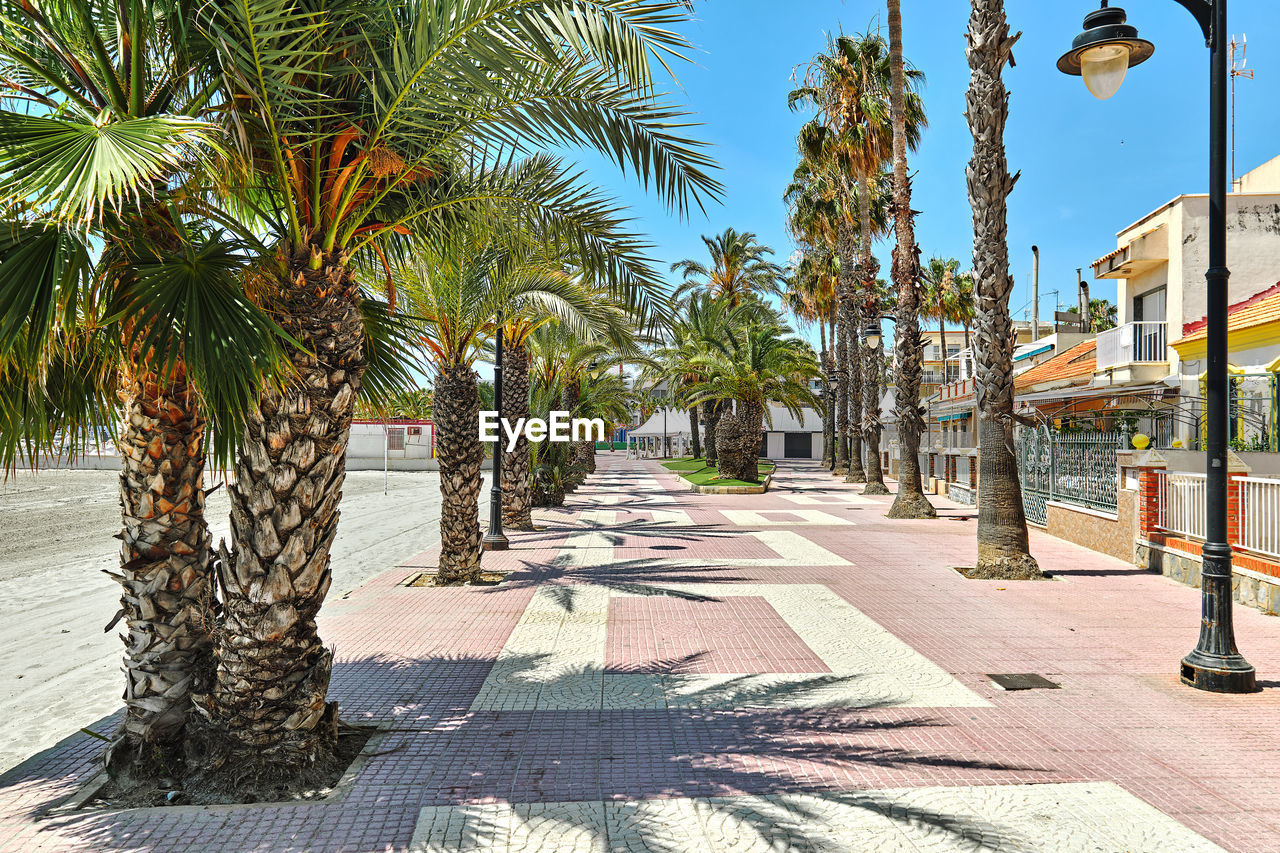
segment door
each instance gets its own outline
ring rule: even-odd
[[[812,441],[809,432],[787,432],[784,437],[784,458],[806,459],[811,458],[812,448]]]

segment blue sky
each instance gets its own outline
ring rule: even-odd
[[[1023,174],[1010,200],[1009,244],[1016,283],[1010,308],[1019,320],[1030,298],[1031,244],[1041,248],[1041,316],[1052,317],[1055,289],[1064,303],[1075,304],[1075,270],[1115,248],[1115,233],[1181,192],[1207,192],[1208,51],[1192,17],[1172,0],[1121,0],[1141,35],[1157,44],[1154,57],[1131,73],[1119,93],[1108,102],[1094,100],[1078,78],[1063,76],[1054,65],[1097,0],[1006,0],[1012,29],[1024,32],[1004,79],[1012,94],[1010,122],[1006,135],[1011,170]],[[673,260],[706,254],[699,237],[732,227],[756,232],[784,262],[794,248],[786,234],[781,196],[795,163],[795,133],[806,117],[789,112],[785,100],[799,66],[824,47],[828,31],[860,32],[884,23],[883,2],[824,0],[703,0],[687,33],[698,47],[695,64],[678,67],[684,100],[706,126],[695,131],[712,144],[727,191],[724,201],[684,222],[606,164],[590,156],[575,156],[592,178],[634,209],[638,229],[650,236],[663,269]],[[928,76],[924,96],[931,124],[909,166],[916,173],[913,207],[920,211],[916,233],[924,255],[956,256],[967,268],[972,254],[972,224],[964,175],[973,144],[963,113],[969,73],[964,51],[969,4],[960,0],[903,0],[905,53]],[[1276,87],[1280,85],[1280,3],[1235,2],[1230,28],[1250,36],[1249,65],[1259,77],[1238,82],[1236,159],[1241,174],[1280,153],[1280,114],[1274,108]],[[1114,299],[1114,282],[1090,282],[1094,295]],[[876,252],[887,272],[890,247],[886,241]]]

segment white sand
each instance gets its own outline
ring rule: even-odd
[[[102,632],[118,609],[120,587],[100,570],[117,568],[120,522],[116,472],[55,470],[38,473],[19,472],[0,483],[0,773],[120,708],[122,687],[118,631]],[[391,473],[389,495],[383,496],[383,472],[352,472],[347,475],[339,532],[333,545],[333,583],[329,598],[339,597],[370,578],[438,542],[440,501],[438,473]],[[215,542],[230,534],[225,488],[209,497],[207,511]],[[481,520],[487,519],[487,484],[481,491]]]

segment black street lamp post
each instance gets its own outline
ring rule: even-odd
[[[1210,188],[1209,267],[1206,274],[1207,285],[1206,468],[1206,540],[1202,549],[1202,621],[1197,647],[1182,660],[1180,674],[1183,683],[1204,690],[1229,694],[1256,691],[1256,672],[1237,650],[1232,621],[1232,549],[1228,542],[1227,487],[1228,292],[1227,239],[1227,95],[1228,73],[1227,0],[1174,0],[1191,12],[1201,27],[1211,52],[1210,91]],[[1083,76],[1090,91],[1102,100],[1111,97],[1122,83],[1127,69],[1148,59],[1155,46],[1137,37],[1137,30],[1128,24],[1124,9],[1111,7],[1104,1],[1101,8],[1085,17],[1085,31],[1076,37],[1071,50],[1061,57],[1057,66],[1065,73]]]
[[[502,513],[503,495],[501,480],[501,462],[503,451],[503,431],[500,427],[494,444],[492,464],[489,529],[482,541],[482,548],[487,551],[503,551],[509,549],[509,541],[503,531]],[[494,405],[501,423],[502,410],[504,341],[503,316],[501,310],[497,316],[496,347],[494,378]]]

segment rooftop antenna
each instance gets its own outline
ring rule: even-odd
[[[1247,35],[1242,34],[1238,42],[1233,34],[1230,45],[1232,59],[1231,80],[1231,101],[1232,105],[1231,134],[1231,157],[1232,189],[1235,190],[1236,176],[1236,165],[1235,161],[1236,145],[1236,78],[1254,79],[1255,74],[1254,70],[1246,70],[1247,62]]]

